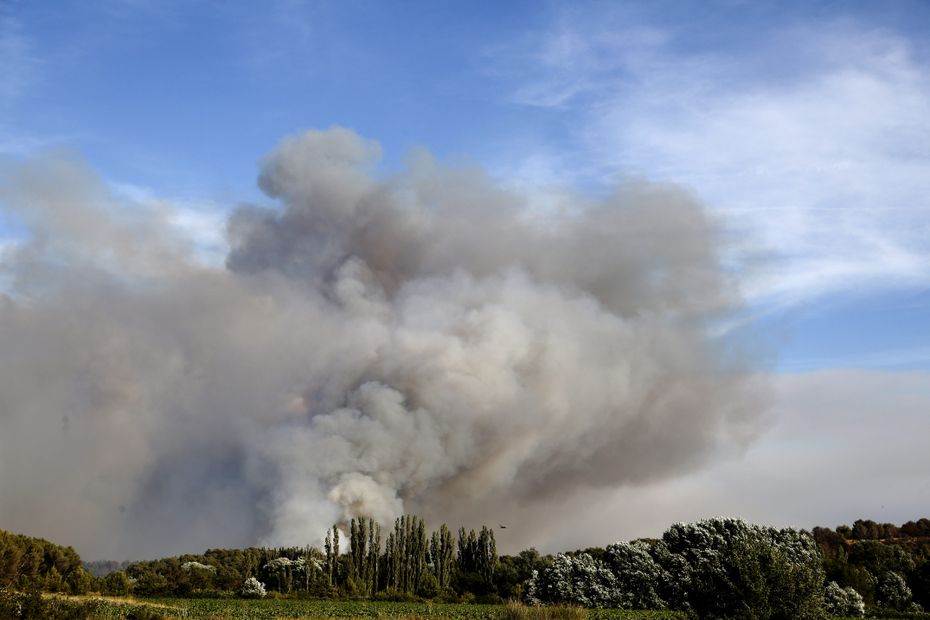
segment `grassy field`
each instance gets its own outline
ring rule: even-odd
[[[574,608],[516,608],[499,605],[476,605],[454,604],[332,601],[281,599],[248,600],[230,599],[179,599],[175,598],[141,599],[92,596],[86,597],[52,596],[45,598],[57,608],[50,616],[57,618],[87,618],[91,620],[159,620],[165,618],[184,618],[208,620],[254,620],[338,618],[399,620],[440,619],[463,620],[683,620],[687,616],[676,612],[615,610],[585,610]]]
[[[685,618],[681,614],[669,612],[612,610],[549,609],[543,614],[530,613],[518,618],[503,605],[481,605],[414,603],[326,601],[283,599],[248,600],[226,599],[175,599],[171,598],[143,599],[100,597],[55,597],[63,607],[81,607],[94,619],[125,619],[154,620],[158,618],[183,618],[213,620],[254,620],[344,618],[414,619],[443,618],[454,620],[679,620]]]

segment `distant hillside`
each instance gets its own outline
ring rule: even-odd
[[[93,575],[99,578],[104,577],[112,572],[117,571],[124,570],[132,563],[128,561],[97,560],[93,561],[87,561],[83,562],[83,567]]]

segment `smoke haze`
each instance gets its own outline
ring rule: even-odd
[[[85,556],[118,558],[163,555],[220,546],[316,543],[328,525],[359,514],[385,522],[407,510],[455,525],[521,519],[519,543],[546,546],[532,534],[552,529],[547,518],[564,518],[564,511],[546,511],[577,491],[648,483],[693,471],[723,449],[746,446],[760,427],[761,397],[750,368],[710,335],[713,324],[739,308],[740,300],[720,264],[720,236],[697,203],[679,188],[641,183],[625,184],[603,200],[579,197],[536,209],[477,169],[445,167],[419,152],[401,173],[384,179],[374,174],[381,147],[339,128],[288,137],[262,163],[258,183],[277,208],[239,207],[227,222],[229,253],[224,266],[206,265],[175,227],[167,205],[126,204],[77,159],[60,155],[2,165],[0,205],[26,224],[31,237],[0,255],[7,294],[0,293],[0,526],[75,545]]]

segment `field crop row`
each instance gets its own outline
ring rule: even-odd
[[[92,597],[67,597],[55,596],[55,600],[61,607],[61,611],[81,609],[84,613],[80,616],[98,620],[120,620],[133,619],[154,620],[162,618],[184,618],[194,620],[264,620],[342,618],[364,619],[373,618],[385,620],[398,619],[410,620],[429,619],[472,620],[510,620],[505,606],[452,604],[276,599],[252,600],[228,599],[185,599],[171,598],[149,599],[127,599]],[[589,620],[683,620],[686,616],[679,612],[657,611],[637,611],[614,609],[571,609],[569,614],[555,613],[545,620],[575,620],[579,617]],[[64,613],[62,617],[76,617]]]
[[[91,597],[55,597],[61,605],[73,608],[80,606],[92,618],[100,620],[119,620],[127,618],[182,618],[212,620],[261,620],[326,618],[393,619],[506,620],[506,607],[499,605],[486,605],[344,601],[278,599],[251,600],[229,599],[186,599],[170,598],[148,599],[122,599]],[[674,612],[611,610],[573,610],[573,615],[590,620],[679,620],[685,616]],[[557,614],[550,620],[574,620],[574,618],[562,618]]]

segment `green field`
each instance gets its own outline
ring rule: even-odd
[[[286,599],[267,599],[261,600],[160,598],[144,599],[101,597],[71,597],[47,595],[45,599],[56,607],[50,617],[73,618],[87,618],[93,620],[157,620],[163,618],[184,618],[210,620],[256,620],[342,618],[378,618],[385,619],[444,618],[460,620],[514,620],[503,605],[487,605],[310,600]],[[634,611],[614,609],[590,610],[547,608],[552,613],[534,614],[525,620],[661,620],[683,620],[687,616],[679,612],[657,611]]]
[[[485,605],[373,602],[292,600],[265,600],[253,601],[231,600],[198,600],[158,599],[158,603],[187,610],[189,618],[207,618],[226,615],[232,618],[252,618],[259,620],[278,618],[392,618],[416,617],[425,618],[449,618],[459,620],[497,620],[503,616],[504,607],[499,605]],[[588,610],[588,617],[592,619],[615,620],[637,619],[643,620],[680,618],[684,616],[666,612],[635,612],[619,610]]]
[[[94,597],[55,597],[63,607],[80,607],[94,618],[105,619],[143,618],[147,620],[160,617],[220,620],[264,620],[300,618],[447,618],[459,620],[502,620],[506,607],[499,605],[485,605],[308,600],[282,599],[249,600],[229,599],[185,599],[169,598],[147,599],[122,599]],[[610,610],[589,610],[574,612],[585,615],[589,620],[668,620],[685,618],[682,614],[670,612]]]

